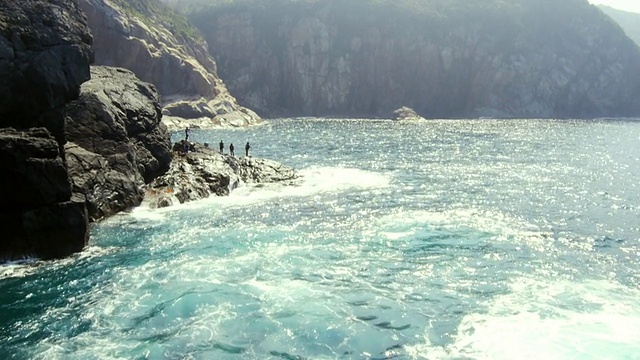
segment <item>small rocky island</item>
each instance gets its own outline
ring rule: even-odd
[[[417,113],[414,109],[404,106],[402,107],[397,109],[393,112],[393,116],[392,119],[395,120],[425,120],[424,118],[417,114]]]

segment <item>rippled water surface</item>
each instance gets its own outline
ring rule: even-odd
[[[238,130],[192,131],[191,138],[214,145],[222,139],[240,149],[251,140],[253,155],[273,159],[298,169],[304,179],[298,187],[242,186],[230,195],[160,210],[141,208],[94,226],[89,249],[69,259],[50,263],[11,264],[0,267],[0,359],[639,359],[640,347],[640,121],[539,121],[449,120],[408,123],[368,120],[282,119],[260,127]]]

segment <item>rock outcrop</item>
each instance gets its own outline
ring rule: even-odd
[[[417,113],[414,109],[404,106],[398,109],[397,109],[393,112],[393,116],[392,119],[395,120],[424,120],[424,118],[417,114]]]
[[[261,119],[255,112],[240,106],[217,75],[215,62],[208,52],[207,45],[195,29],[184,19],[156,0],[141,0],[133,2],[126,0],[79,0],[82,8],[87,15],[89,25],[93,33],[96,64],[120,67],[132,70],[141,80],[155,84],[162,97],[162,101],[165,106],[164,121],[171,130],[180,129],[186,126],[203,128],[218,125],[244,126],[258,123]],[[190,111],[181,111],[186,107],[191,107]]]
[[[276,183],[293,184],[299,177],[293,169],[271,160],[251,157],[235,157],[223,154],[198,143],[188,143],[188,152],[184,152],[184,140],[174,146],[175,155],[170,169],[166,174],[155,179],[147,188],[146,192],[145,203],[151,207],[164,207],[172,205],[206,198],[212,195],[222,196],[227,195],[242,183],[248,184],[263,183]]]
[[[75,0],[23,0],[0,2],[0,172],[0,223],[3,235],[0,241],[0,260],[34,256],[47,259],[61,257],[82,249],[88,240],[88,217],[83,199],[72,195],[72,186],[68,174],[63,147],[65,140],[65,103],[76,98],[79,93],[80,84],[89,78],[89,66],[92,56],[91,46],[92,40],[86,21]]]
[[[69,142],[66,146],[67,160],[75,191],[86,196],[90,219],[94,221],[139,205],[142,201],[144,194],[142,186],[168,171],[172,156],[170,138],[167,129],[161,121],[161,111],[158,93],[153,85],[141,81],[130,71],[119,68],[97,66],[91,68],[91,80],[82,85],[79,99],[67,105],[68,118],[67,125],[67,134]]]
[[[354,0],[298,1],[290,0],[270,1],[249,0],[230,2],[208,8],[192,7],[190,18],[202,32],[218,62],[218,72],[239,101],[268,116],[327,116],[386,117],[396,108],[405,105],[430,118],[471,117],[587,117],[640,115],[640,50],[610,18],[583,0],[526,0],[428,1]]]

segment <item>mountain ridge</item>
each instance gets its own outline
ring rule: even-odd
[[[640,115],[640,69],[640,51],[613,21],[595,7],[582,0],[532,2],[523,0],[510,2],[491,0],[473,2],[431,0],[428,8],[415,10],[416,1],[393,2],[385,1],[283,1],[246,1],[221,1],[202,8],[194,2],[182,3],[193,23],[201,30],[218,65],[218,72],[229,88],[242,103],[270,116],[333,116],[388,117],[400,106],[410,106],[426,117],[501,117],[505,118],[635,116]]]
[[[602,5],[597,5],[601,10],[619,24],[628,36],[640,47],[640,14],[621,10],[613,8],[608,6]]]

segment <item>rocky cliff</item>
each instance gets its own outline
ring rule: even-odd
[[[44,259],[59,258],[81,250],[89,239],[89,223],[139,205],[144,198],[145,190],[157,178],[170,182],[177,165],[171,165],[173,154],[167,129],[162,123],[160,97],[154,85],[141,81],[129,70],[109,67],[89,67],[93,54],[91,47],[92,39],[84,16],[75,0],[0,1],[0,124],[0,223],[3,233],[0,243],[0,262],[34,256]],[[205,172],[200,171],[198,163],[188,169],[208,177],[203,179],[186,173],[198,181],[190,185],[195,189],[211,177],[236,181],[247,177],[257,181],[278,180],[270,175],[276,167],[267,161],[252,161],[247,164],[233,159],[227,159],[233,171],[208,167]],[[222,189],[213,193],[226,194]],[[196,199],[188,196],[183,201]],[[163,175],[173,168],[167,177]]]
[[[193,127],[209,127],[215,125],[225,125],[242,126],[260,122],[259,116],[252,111],[239,105],[216,73],[216,65],[208,50],[207,45],[195,29],[188,24],[186,20],[155,0],[80,0],[80,5],[85,12],[94,37],[94,45],[96,64],[121,67],[131,70],[142,80],[156,85],[162,97],[162,102],[165,107],[165,122],[171,129],[182,128],[189,124]]]
[[[139,205],[142,201],[144,196],[143,186],[168,171],[172,158],[170,136],[166,128],[161,122],[161,111],[158,94],[154,86],[140,80],[131,72],[124,69],[98,66],[91,68],[91,80],[82,85],[80,97],[67,105],[67,137],[69,142],[65,146],[67,161],[75,192],[85,195],[90,220],[95,221]]]
[[[270,116],[287,115],[307,116],[318,115],[390,117],[394,109],[407,105],[425,117],[587,117],[640,115],[640,50],[614,22],[584,0],[516,0],[512,1],[488,0],[376,1],[354,0],[297,1],[289,0],[215,1],[216,6],[191,8],[190,18],[202,32],[218,62],[218,72],[241,102]]]
[[[0,260],[32,256],[47,258],[61,257],[82,249],[88,239],[88,220],[84,198],[73,195],[72,184],[67,169],[63,146],[66,140],[65,129],[65,103],[78,97],[81,83],[89,78],[89,64],[92,56],[90,32],[75,0],[23,0],[0,2],[0,172],[0,224],[3,234],[0,240]]]

